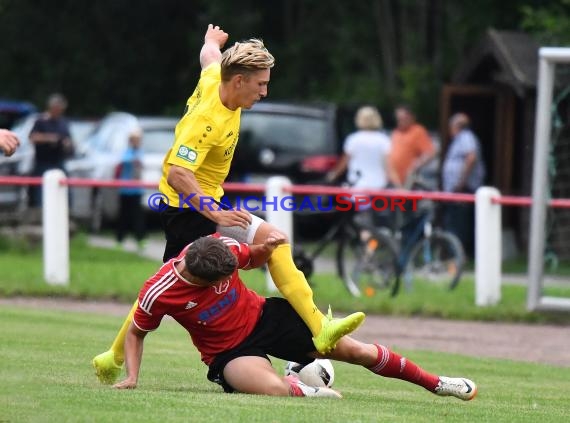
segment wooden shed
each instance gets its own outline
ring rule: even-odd
[[[536,99],[536,90],[539,44],[526,33],[489,29],[475,47],[467,54],[454,73],[451,82],[443,87],[441,95],[441,114],[440,129],[442,136],[443,155],[449,142],[448,120],[452,114],[461,111],[467,113],[472,121],[472,128],[480,139],[487,172],[486,185],[495,186],[504,194],[523,195],[531,195],[532,161]],[[520,247],[524,247],[527,243],[528,219],[528,211],[509,208],[505,208],[503,214],[504,226],[513,229]]]
[[[452,82],[443,87],[441,98],[441,117],[440,128],[444,142],[444,151],[449,139],[447,122],[453,113],[463,111],[471,117],[473,128],[481,140],[487,171],[487,184],[495,186],[504,194],[530,194],[530,181],[528,171],[532,165],[531,155],[528,150],[533,147],[538,57],[538,43],[525,33],[489,29],[478,44],[459,65],[452,78]]]

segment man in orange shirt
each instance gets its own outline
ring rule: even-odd
[[[410,183],[409,179],[418,170],[434,158],[435,154],[435,148],[426,129],[421,125],[416,122],[415,115],[409,107],[400,105],[396,108],[395,112],[397,123],[397,127],[392,133],[391,149],[389,154],[387,166],[389,179],[392,185],[399,188],[405,187]]]

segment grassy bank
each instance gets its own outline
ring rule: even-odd
[[[156,271],[160,263],[124,251],[96,248],[88,245],[86,236],[78,236],[71,241],[71,280],[68,287],[49,286],[43,281],[42,254],[40,249],[29,249],[13,243],[0,242],[0,295],[5,296],[61,296],[83,298],[112,299],[131,303],[143,282]],[[395,298],[389,298],[385,292],[370,298],[352,298],[345,290],[340,280],[334,274],[317,274],[311,279],[317,304],[323,309],[330,303],[335,311],[361,310],[373,313],[434,316],[443,318],[543,322],[570,322],[570,314],[530,313],[526,312],[526,287],[506,283],[502,288],[502,298],[499,305],[491,307],[475,307],[474,302],[474,281],[465,277],[457,289],[451,292],[429,284],[416,284],[413,291],[403,291]],[[248,285],[263,295],[271,294],[266,290],[264,273],[260,269],[241,273]],[[570,297],[570,286],[548,287],[548,295]]]

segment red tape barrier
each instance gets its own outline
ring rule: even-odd
[[[373,190],[360,190],[351,188],[315,185],[293,185],[284,189],[286,193],[301,195],[333,195],[342,194],[346,195],[355,194],[388,197],[405,197],[409,199],[422,199],[447,202],[475,203],[475,195],[471,194],[430,191],[412,191],[397,189]],[[158,189],[158,184],[133,180],[104,180],[80,178],[67,178],[63,183],[69,186],[84,187],[118,188],[123,187],[137,187],[149,189]],[[229,182],[223,184],[224,190],[228,192],[257,193],[264,193],[266,189],[265,184],[257,184]],[[14,176],[0,176],[0,185],[17,186],[42,185],[42,177]],[[492,198],[492,203],[510,206],[528,207],[532,205],[531,197],[515,196],[501,196]],[[561,198],[548,201],[549,208],[570,208],[570,199]]]

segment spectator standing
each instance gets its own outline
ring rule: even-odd
[[[121,246],[130,229],[132,230],[140,251],[144,246],[145,229],[144,224],[144,213],[141,204],[143,189],[139,187],[121,187],[119,190],[119,214],[116,233],[116,241]],[[142,131],[138,129],[130,133],[128,146],[121,157],[121,162],[117,165],[116,178],[122,180],[140,180],[142,176],[142,151],[141,147]]]
[[[452,140],[447,152],[443,166],[442,177],[443,190],[447,192],[466,193],[474,193],[482,185],[485,174],[485,170],[482,158],[480,143],[477,137],[470,128],[470,119],[465,113],[456,113],[450,118],[449,129]],[[461,240],[468,255],[472,256],[474,249],[474,209],[472,204],[466,203],[450,203],[445,205],[443,218],[445,229],[455,233]]]
[[[384,133],[380,132],[383,124],[381,116],[376,107],[364,106],[359,109],[355,116],[355,123],[357,130],[346,138],[343,148],[344,153],[337,165],[327,176],[328,181],[333,182],[348,169],[347,179],[351,186],[368,189],[381,189],[386,187],[388,181],[386,171],[386,160],[390,147],[390,140]]]
[[[52,94],[48,99],[46,112],[39,117],[35,123],[29,135],[30,140],[35,146],[35,151],[33,172],[33,176],[42,176],[47,170],[54,169],[59,169],[64,170],[64,160],[73,154],[73,145],[69,129],[69,125],[64,116],[65,111],[67,107],[67,101],[63,95],[59,94]],[[35,186],[32,190],[32,207],[41,207],[42,199],[40,186]]]
[[[396,108],[395,112],[397,124],[397,128],[392,132],[391,141],[391,148],[388,160],[388,171],[389,179],[392,185],[399,188],[408,186],[413,175],[434,158],[436,152],[435,148],[427,131],[424,127],[416,122],[416,118],[411,109],[407,106],[401,105]]]
[[[375,107],[369,106],[362,106],[355,115],[355,123],[357,131],[349,135],[344,142],[342,157],[334,169],[327,174],[327,182],[333,182],[347,170],[347,180],[351,187],[360,188],[370,190],[387,188],[388,180],[386,169],[386,162],[390,147],[390,139],[380,131],[383,125],[381,115]],[[385,224],[377,215],[374,220],[379,225]],[[371,213],[366,213],[366,219],[372,218]],[[368,223],[373,223],[369,220],[364,220]]]

